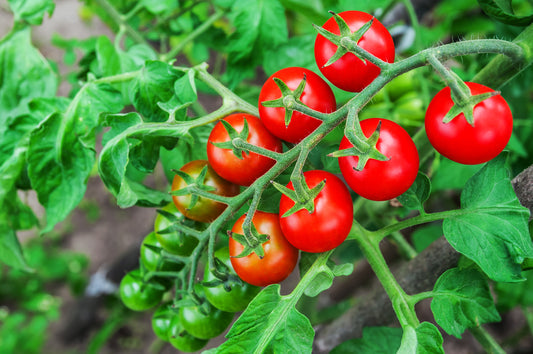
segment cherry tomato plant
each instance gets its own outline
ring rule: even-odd
[[[71,55],[81,51],[77,69],[67,75],[73,87],[67,96],[56,95],[60,81],[55,69],[31,43],[31,33],[54,8],[53,0],[9,0],[14,26],[0,41],[0,231],[0,261],[11,267],[30,270],[16,232],[35,227],[44,235],[50,232],[82,202],[90,175],[99,177],[120,208],[140,206],[153,213],[155,223],[139,249],[139,267],[123,277],[118,294],[129,310],[154,312],[151,324],[156,337],[182,351],[198,351],[206,346],[208,353],[413,352],[444,353],[446,342],[469,331],[486,351],[501,353],[508,344],[491,336],[489,324],[500,322],[508,308],[525,307],[524,316],[531,321],[530,278],[533,250],[530,231],[531,185],[532,123],[525,118],[532,106],[509,87],[530,82],[533,41],[532,16],[515,14],[499,2],[480,0],[472,5],[493,26],[512,26],[510,39],[492,37],[468,40],[432,39],[433,32],[422,28],[411,1],[399,1],[409,16],[407,29],[386,22],[395,0],[378,10],[365,2],[299,1],[145,1],[85,0],[84,10],[106,23],[116,36],[84,41],[56,40]],[[352,275],[366,262],[380,285],[365,299],[353,290],[339,303],[326,298],[345,282],[354,288]],[[41,221],[20,196],[33,190],[45,212]],[[421,320],[417,309],[429,300],[433,320]],[[394,273],[386,247],[392,248],[402,268]],[[210,340],[223,334],[225,339],[215,348]],[[531,87],[522,85],[522,91],[532,95]]]

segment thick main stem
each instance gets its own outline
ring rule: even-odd
[[[388,296],[392,300],[392,305],[402,327],[410,326],[414,328],[418,327],[419,323],[414,307],[409,299],[409,297],[395,279],[386,262],[379,248],[379,240],[371,236],[373,235],[361,226],[357,224],[356,239],[362,251]]]

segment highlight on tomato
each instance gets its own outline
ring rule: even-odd
[[[464,113],[461,113],[445,124],[443,119],[454,104],[449,87],[445,87],[434,96],[427,109],[425,117],[425,126],[427,137],[434,148],[441,154],[449,159],[459,163],[471,165],[484,163],[492,159],[503,151],[510,139],[513,128],[513,120],[512,113],[505,99],[499,93],[482,101],[474,106],[473,113],[474,121],[472,126],[466,119]],[[474,82],[465,82],[473,96],[495,91],[488,87]]]
[[[252,152],[239,150],[235,150],[232,146],[231,142],[233,139],[222,121],[220,121],[214,127],[209,136],[207,144],[207,154],[209,163],[219,176],[238,185],[248,186],[265,173],[275,164],[275,160],[265,156]],[[244,113],[235,113],[224,118],[224,122],[229,125],[231,131],[238,135],[247,135],[241,138],[251,144],[275,152],[282,152],[282,144],[280,140],[269,132],[258,117]]]
[[[379,137],[376,146],[377,150],[387,157],[386,161],[371,159],[366,163],[363,169],[359,171],[355,169],[359,160],[359,156],[346,156],[338,158],[339,167],[346,182],[355,193],[369,200],[380,201],[392,199],[406,192],[415,180],[419,169],[419,155],[415,144],[408,133],[398,124],[390,120],[379,118],[371,118],[360,121],[362,131],[367,138],[372,135],[380,124]],[[348,149],[354,147],[347,138],[343,137],[338,150]]]
[[[315,41],[314,52],[316,62],[322,74],[334,85],[343,90],[351,92],[359,92],[371,83],[380,73],[381,69],[367,60],[362,60],[352,53],[348,51],[337,60],[330,64],[326,65],[338,50],[338,46],[327,39],[323,35],[318,34]],[[346,23],[352,33],[358,30],[370,21],[373,21],[370,27],[360,38],[357,42],[358,46],[380,59],[386,62],[390,63],[394,62],[395,54],[395,49],[392,37],[384,25],[371,15],[367,13],[359,11],[345,11],[338,14]],[[322,27],[331,33],[339,35],[341,32],[337,23],[334,17],[330,17]]]
[[[303,176],[310,190],[324,180],[326,184],[314,200],[314,210],[311,214],[307,209],[302,209],[288,216],[283,215],[296,204],[291,198],[283,194],[280,200],[279,217],[281,229],[288,241],[295,247],[305,252],[315,253],[328,251],[340,245],[347,237],[351,229],[353,221],[353,203],[348,189],[342,180],[330,172],[320,170],[304,171]],[[294,191],[292,181],[286,187]]]
[[[231,237],[229,241],[229,252],[231,263],[236,273],[243,281],[256,286],[265,286],[281,282],[291,274],[298,260],[299,250],[288,242],[283,233],[280,226],[278,214],[260,211],[256,211],[252,219],[252,223],[259,233],[268,235],[270,239],[262,245],[264,250],[264,255],[261,259],[256,253],[252,253],[244,257],[237,257],[244,251],[244,246]],[[235,223],[231,231],[232,233],[243,234],[243,225],[246,215],[242,215]]]
[[[298,143],[316,129],[321,124],[320,120],[296,111],[293,111],[290,118],[290,122],[287,126],[285,121],[286,109],[283,107],[267,107],[263,106],[263,102],[275,100],[282,98],[282,92],[276,83],[275,78],[281,80],[290,90],[295,91],[302,84],[302,80],[305,80],[303,90],[297,99],[302,103],[312,109],[324,113],[330,113],[336,110],[336,100],[333,92],[329,85],[318,75],[314,71],[299,67],[288,67],[278,71],[270,76],[263,85],[260,92],[258,106],[260,119],[268,130],[274,135],[283,140],[293,143]]]
[[[226,209],[227,205],[204,197],[199,197],[195,198],[189,193],[184,195],[173,195],[172,198],[177,209],[186,217],[192,220],[203,222],[210,222],[215,219]],[[215,194],[222,196],[231,197],[239,194],[240,190],[239,186],[224,179],[216,173],[206,160],[195,160],[189,162],[180,168],[180,171],[184,172],[193,180],[200,178],[203,169],[205,168],[206,172],[203,180],[194,182],[199,185],[204,185],[213,189],[209,192]],[[173,192],[188,187],[188,182],[177,173],[173,178],[172,189]],[[194,205],[192,205],[195,199]]]

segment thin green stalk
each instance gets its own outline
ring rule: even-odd
[[[117,25],[118,26],[124,26],[126,32],[136,43],[145,45],[150,46],[141,34],[128,24],[126,16],[120,14],[112,4],[107,0],[94,0],[99,6],[103,8],[106,12]]]
[[[406,258],[410,260],[415,258],[418,254],[414,248],[410,245],[401,233],[397,232],[393,232],[392,234],[391,232],[390,239],[391,239],[393,243],[395,243],[399,250],[401,254],[405,256]]]
[[[189,33],[187,37],[180,41],[180,43],[170,50],[168,53],[160,55],[160,60],[165,62],[174,59],[183,49],[187,44],[191,42],[210,28],[212,24],[222,17],[225,13],[221,11],[217,11],[199,26]]]
[[[479,327],[474,327],[469,329],[470,332],[482,346],[486,353],[491,354],[503,354],[507,353],[504,350],[490,334],[481,326],[477,326]]]
[[[240,138],[235,138],[232,142],[235,147],[239,149],[244,150],[268,157],[274,160],[275,160],[279,159],[282,155],[282,153],[280,153],[249,143],[246,141]]]

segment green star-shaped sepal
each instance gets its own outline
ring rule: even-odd
[[[283,217],[287,217],[299,211],[299,210],[306,209],[310,214],[314,212],[315,206],[315,199],[325,186],[326,181],[324,180],[311,189],[305,183],[302,183],[304,189],[299,193],[295,190],[290,189],[274,181],[272,183],[276,189],[289,198],[294,201],[294,205],[281,216]],[[295,184],[293,181],[293,185]]]
[[[236,258],[240,258],[245,257],[255,252],[261,260],[265,255],[263,247],[263,243],[267,242],[271,238],[266,234],[260,234],[252,223],[251,228],[249,233],[244,231],[245,235],[236,233],[229,231],[228,236],[232,238],[239,243],[244,246],[243,250],[239,255],[233,256]]]
[[[350,148],[336,151],[327,155],[336,158],[350,156],[358,156],[359,158],[357,164],[358,165],[353,167],[357,171],[361,171],[370,159],[374,159],[380,161],[386,161],[390,159],[384,155],[376,148],[377,142],[379,138],[381,127],[381,120],[377,125],[376,129],[369,138],[365,140],[365,144],[355,144],[349,139],[354,146]]]
[[[200,283],[205,287],[215,287],[223,284],[224,289],[229,292],[233,287],[235,285],[241,286],[245,284],[243,282],[237,275],[231,274],[229,268],[219,259],[216,256],[214,259],[215,268],[213,274],[216,278],[212,280],[207,282]]]
[[[249,132],[249,127],[246,119],[244,119],[244,123],[242,131],[239,133],[235,128],[231,126],[231,124],[224,120],[221,121],[225,128],[229,136],[229,140],[224,142],[217,142],[219,143],[212,142],[214,146],[224,149],[231,149],[236,157],[243,160],[243,153],[249,154],[249,152],[238,148],[232,143],[236,139],[241,139],[246,142],[248,138]]]
[[[499,90],[475,95],[472,95],[469,88],[465,82],[459,79],[457,81],[459,87],[458,88],[460,92],[455,92],[452,88],[451,93],[451,97],[454,104],[443,118],[443,123],[448,123],[458,116],[459,114],[463,113],[468,123],[472,126],[474,126],[474,107],[481,102],[496,95],[500,94]]]
[[[320,26],[313,24],[314,28],[324,37],[337,46],[337,49],[335,53],[324,65],[324,68],[334,63],[344,55],[349,52],[353,53],[358,58],[364,62],[367,62],[351,49],[348,44],[357,44],[362,37],[370,28],[375,18],[373,18],[356,31],[352,33],[348,25],[341,16],[331,11],[330,11],[339,27],[340,33],[339,35],[332,33]]]
[[[187,183],[187,187],[171,192],[171,195],[176,196],[180,196],[191,195],[191,200],[188,209],[190,209],[194,207],[198,201],[199,196],[194,193],[194,188],[210,192],[217,190],[213,187],[204,184],[205,176],[206,176],[208,167],[205,165],[199,175],[195,178],[184,172],[179,170],[172,170],[177,174]]]
[[[172,224],[164,229],[156,231],[159,234],[163,234],[163,235],[175,233],[177,234],[177,241],[180,246],[183,244],[184,238],[184,232],[182,228],[183,225],[181,223],[182,219],[172,213],[161,209],[155,211]]]
[[[285,118],[284,116],[285,128],[289,125],[294,111],[293,107],[295,103],[303,104],[300,99],[303,92],[305,88],[307,78],[305,74],[302,80],[299,84],[297,88],[293,91],[280,79],[275,77],[273,79],[283,95],[278,99],[267,101],[262,102],[263,107],[280,107],[285,108]]]

